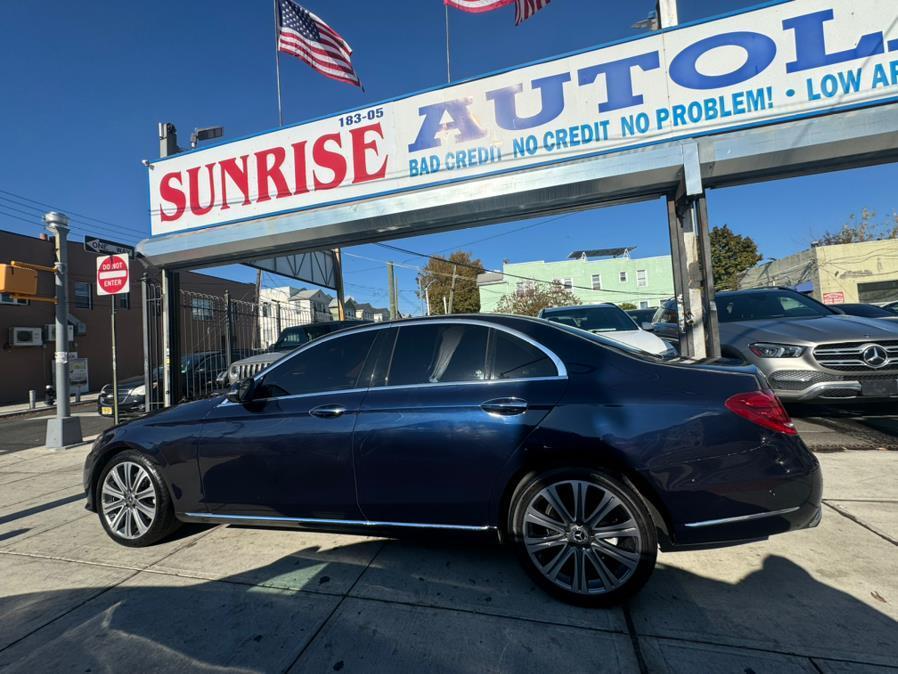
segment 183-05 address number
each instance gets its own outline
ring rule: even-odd
[[[374,108],[363,112],[350,113],[339,118],[341,128],[342,127],[349,127],[367,121],[372,121],[383,118],[384,112],[383,108]]]

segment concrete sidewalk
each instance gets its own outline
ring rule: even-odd
[[[13,417],[25,414],[43,415],[52,415],[56,413],[56,405],[49,406],[45,404],[42,397],[39,397],[35,408],[33,410],[28,403],[17,403],[0,406],[0,419],[7,417]],[[71,405],[74,410],[78,410],[81,406],[89,404],[95,409],[96,403],[99,393],[89,393],[81,395],[80,403],[76,403],[73,395],[71,399]]]
[[[110,542],[94,515],[84,512],[79,478],[86,447],[52,455],[40,448],[0,457],[0,668],[13,671],[396,672],[884,672],[898,664],[898,452],[846,452],[820,455],[826,478],[826,510],[821,527],[730,549],[660,555],[660,566],[643,592],[624,609],[586,610],[559,603],[534,587],[507,548],[473,543],[397,541],[341,535],[229,527],[185,528],[178,538],[148,549],[129,549]]]

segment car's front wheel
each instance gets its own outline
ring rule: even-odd
[[[109,536],[118,543],[131,547],[143,547],[153,544],[173,532],[178,526],[169,494],[156,467],[139,452],[128,450],[116,455],[104,468],[97,483],[95,500],[102,525]]]
[[[624,480],[590,467],[552,470],[526,476],[515,491],[509,513],[509,526],[518,555],[527,571],[543,588],[569,602],[589,606],[605,606],[617,603],[639,590],[653,571],[657,554],[657,538],[653,522],[640,498]]]

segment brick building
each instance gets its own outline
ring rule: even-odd
[[[55,346],[49,329],[55,321],[55,307],[52,303],[19,301],[0,294],[0,404],[27,401],[29,389],[37,390],[40,399],[46,385],[52,383]],[[112,380],[110,311],[112,296],[96,296],[96,255],[84,251],[82,242],[69,242],[69,322],[73,339],[69,350],[88,361],[89,390],[95,391]],[[132,261],[130,295],[117,297],[117,341],[119,377],[124,378],[143,373],[142,299],[140,276],[146,270],[150,279],[159,282],[159,272],[151,268],[144,270],[139,261]],[[40,238],[0,231],[0,263],[15,261],[52,266],[55,259],[54,242],[44,237]],[[190,272],[181,273],[181,290],[214,298],[221,297],[228,290],[232,299],[255,302],[255,286]],[[53,297],[53,277],[48,273],[39,273],[38,295]],[[30,328],[34,337],[40,330],[40,339],[35,339],[33,345],[17,344],[23,335],[14,335],[14,329]],[[186,321],[204,318],[195,308],[183,314]]]

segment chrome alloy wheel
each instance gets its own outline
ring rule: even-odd
[[[125,461],[114,466],[106,476],[101,489],[101,509],[108,527],[116,536],[127,539],[136,539],[145,534],[154,522],[157,512],[157,497],[154,485],[146,469],[137,463]]]
[[[548,485],[531,498],[524,515],[523,530],[524,543],[530,559],[545,578],[565,590],[584,595],[605,594],[621,586],[633,575],[641,559],[642,539],[634,514],[623,500],[598,484],[582,480],[565,480]]]

